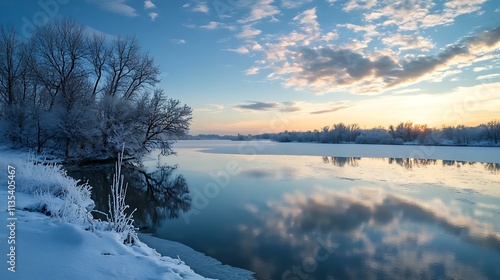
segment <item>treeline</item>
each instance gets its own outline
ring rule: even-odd
[[[369,129],[362,129],[356,124],[350,124],[338,123],[331,126],[326,126],[319,130],[307,131],[286,131],[278,133],[268,133],[256,135],[242,135],[234,136],[233,140],[267,139],[280,142],[306,142],[329,143],[347,143],[370,144],[405,144],[442,145],[498,145],[500,140],[500,120],[492,120],[490,122],[473,127],[461,125],[455,126],[444,126],[440,129],[436,128],[431,128],[424,124],[415,124],[411,121],[399,123],[395,126],[391,125],[387,128],[381,127],[377,127]]]
[[[115,157],[125,142],[126,155],[137,157],[154,148],[161,148],[166,155],[171,152],[169,141],[159,141],[168,137],[183,135],[187,133],[192,117],[192,109],[178,100],[168,98],[158,86],[160,71],[153,58],[141,48],[136,39],[132,37],[121,37],[110,39],[87,29],[82,25],[70,19],[64,19],[46,24],[36,29],[30,38],[21,38],[15,29],[0,26],[0,133],[4,140],[18,147],[29,147],[38,152],[50,152],[67,158],[90,159],[106,159]]]

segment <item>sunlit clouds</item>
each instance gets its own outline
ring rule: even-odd
[[[263,115],[276,113],[284,114],[292,121],[285,128],[292,130],[320,128],[333,122],[358,123],[363,126],[383,125],[409,120],[429,122],[430,126],[457,123],[458,118],[463,124],[476,125],[499,117],[497,109],[479,97],[474,106],[456,113],[461,117],[450,117],[445,113],[457,104],[457,99],[475,98],[475,92],[483,92],[485,88],[496,88],[500,78],[500,26],[497,20],[499,12],[493,1],[475,0],[419,1],[332,0],[322,1],[300,0],[213,1],[193,0],[165,5],[153,0],[144,1],[139,4],[124,0],[108,0],[93,3],[103,10],[128,18],[145,18],[159,29],[154,38],[162,38],[157,47],[160,53],[171,58],[163,64],[173,76],[164,82],[167,87],[172,84],[172,92],[184,93],[186,85],[200,125],[194,123],[193,132],[202,127],[214,127],[214,122],[236,130],[230,133],[255,131]],[[224,104],[224,110],[213,110],[206,104]],[[164,45],[177,46],[176,55],[164,49]],[[264,104],[276,104],[259,110],[253,110]],[[294,104],[284,109],[284,104]]]

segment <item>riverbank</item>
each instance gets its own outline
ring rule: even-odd
[[[88,209],[93,208],[93,202],[85,191],[88,187],[67,176],[61,168],[55,165],[37,165],[27,160],[28,155],[0,147],[0,162],[1,174],[0,204],[4,210],[0,212],[0,219],[5,225],[0,227],[0,252],[8,262],[0,270],[0,279],[37,279],[41,275],[48,279],[209,279],[197,273],[182,260],[198,256],[198,262],[208,263],[200,253],[189,256],[184,255],[164,256],[138,239],[131,245],[124,245],[118,233],[105,229],[102,222],[93,220],[88,216]],[[218,270],[224,278],[241,275],[243,270],[225,266],[225,270]],[[245,276],[251,276],[252,272],[246,271]],[[232,279],[250,279],[239,277]]]

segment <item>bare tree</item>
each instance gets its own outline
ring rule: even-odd
[[[110,54],[110,50],[106,44],[106,39],[104,35],[93,33],[87,38],[86,43],[88,50],[88,55],[87,60],[90,62],[92,70],[91,73],[93,75],[94,79],[92,94],[92,97],[95,98],[97,94],[102,91],[101,84],[105,74],[106,63],[109,58]]]
[[[141,121],[144,136],[143,145],[148,149],[160,147],[165,155],[171,152],[168,142],[162,141],[166,138],[174,136],[178,137],[187,134],[192,117],[192,109],[186,105],[182,105],[180,101],[170,98],[165,97],[163,91],[157,88],[154,92],[151,98],[144,96],[143,98],[138,104],[137,112],[142,112]]]
[[[485,127],[487,135],[491,142],[493,142],[493,140],[495,144],[498,144],[498,140],[500,139],[500,121],[498,120],[493,120],[481,126]]]
[[[25,73],[26,69],[21,50],[22,48],[22,43],[18,40],[16,32],[14,28],[5,28],[0,25],[0,103],[9,106],[13,105],[16,101],[17,95],[19,95],[19,84],[21,76]]]
[[[31,62],[30,66],[37,80],[44,88],[46,93],[50,95],[49,110],[53,106],[56,96],[60,94],[65,95],[70,94],[71,90],[71,84],[70,79],[86,79],[86,70],[83,63],[86,53],[85,41],[86,31],[83,25],[71,20],[66,19],[52,24],[47,24],[37,29],[31,41],[34,58]]]
[[[136,39],[130,37],[120,38],[115,39],[110,50],[109,59],[107,59],[105,70],[107,73],[106,93],[111,96],[127,99],[130,99],[136,95],[142,90],[148,87],[152,87],[159,82],[158,76],[160,72],[158,66],[154,65],[154,60],[146,53],[141,52],[141,50]]]

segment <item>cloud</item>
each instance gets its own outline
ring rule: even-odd
[[[306,33],[311,34],[316,34],[320,31],[319,24],[317,21],[316,8],[312,8],[301,13],[292,19],[295,21],[297,21],[302,25],[301,29],[305,31]]]
[[[152,21],[156,21],[155,20],[158,16],[159,14],[156,12],[152,12],[148,13],[148,15],[151,19]]]
[[[435,43],[432,43],[430,39],[427,39],[420,35],[414,36],[416,35],[405,35],[398,33],[382,38],[382,43],[390,47],[395,47],[398,52],[402,51],[413,50],[417,49],[421,51],[426,52],[435,47]]]
[[[206,3],[204,2],[199,2],[201,3],[197,3],[191,10],[192,12],[209,13],[209,9]],[[189,7],[188,5],[187,7]]]
[[[237,109],[242,110],[265,111],[276,110],[285,113],[290,113],[300,111],[302,110],[300,102],[267,102],[253,101],[249,101],[245,104],[240,104],[233,106]]]
[[[331,103],[329,107],[328,105],[328,109],[326,109],[310,112],[310,114],[322,114],[334,112],[351,107],[346,101],[339,101],[341,102],[336,102],[332,104]]]
[[[379,36],[381,34],[376,30],[377,26],[375,25],[367,25],[361,26],[349,23],[345,24],[337,24],[337,27],[343,27],[351,30],[355,32],[361,32],[365,33],[366,36],[371,37]]]
[[[271,4],[275,1],[273,0],[257,0],[255,4],[249,6],[250,10],[250,14],[244,19],[243,20],[239,20],[238,23],[248,23],[258,21],[265,18],[271,17],[272,20],[277,20],[273,17],[280,12],[278,8]]]
[[[480,80],[491,79],[495,78],[500,77],[500,74],[498,73],[493,73],[495,74],[484,75],[476,77],[476,80]]]
[[[312,0],[282,0],[281,3],[281,5],[283,8],[290,9],[296,8],[308,3],[312,2]]]
[[[258,74],[260,69],[257,67],[252,67],[250,68],[245,71],[245,75],[253,75]]]
[[[350,1],[346,3],[343,9],[344,11],[349,12],[353,10],[358,10],[363,9],[368,10],[373,8],[377,3],[377,1],[375,0],[350,0]],[[333,3],[329,1],[327,1],[330,3]]]
[[[213,30],[219,28],[221,24],[218,22],[212,21],[208,23],[208,24],[200,26],[200,28],[209,30]]]
[[[394,92],[394,94],[404,94],[418,92],[422,90],[419,88],[407,88],[409,89],[404,89],[397,91]]]
[[[200,26],[200,28],[208,30],[213,30],[217,29],[222,28],[233,31],[236,29],[235,26],[225,24],[220,22],[212,21],[208,23],[208,24]]]
[[[435,55],[399,58],[391,55],[368,55],[349,49],[339,49],[331,47],[315,48],[317,47],[304,48],[293,51],[289,49],[281,49],[283,57],[278,60],[285,61],[289,64],[273,62],[266,66],[274,69],[274,73],[280,73],[279,77],[283,79],[285,87],[291,87],[301,90],[308,88],[317,93],[324,93],[352,87],[354,93],[365,94],[375,94],[385,89],[400,85],[410,84],[419,80],[434,79],[433,74],[439,71],[447,70],[461,64],[469,64],[498,48],[500,44],[500,27],[497,28],[488,30],[463,38],[455,43],[447,46]]]
[[[443,211],[443,202],[438,200],[431,203],[415,200],[408,197],[393,195],[377,189],[360,188],[354,193],[342,193],[325,190],[307,195],[299,192],[284,195],[283,202],[277,203],[272,201],[268,203],[274,211],[267,215],[276,215],[272,217],[266,217],[286,222],[286,231],[291,234],[295,233],[314,232],[322,233],[335,232],[350,236],[364,227],[372,227],[382,230],[386,227],[390,228],[409,222],[426,226],[438,226],[449,234],[460,237],[467,241],[496,251],[500,251],[500,236],[491,230],[491,223],[479,221],[459,210],[455,213],[449,208]]]
[[[126,3],[126,0],[92,0],[92,2],[98,4],[102,9],[115,13],[131,17],[133,17],[137,16],[136,10]]]
[[[253,29],[252,27],[253,26],[249,24],[242,26],[242,31],[236,35],[237,38],[241,38],[246,39],[252,38],[260,34],[261,34],[262,31],[257,29]]]
[[[235,106],[235,108],[246,110],[263,111],[267,111],[275,108],[280,104],[276,103],[272,102],[273,103],[254,101],[252,101],[247,104],[240,104]]]
[[[101,36],[105,38],[105,40],[110,41],[116,40],[117,38],[117,36],[116,35],[112,35],[101,31],[92,27],[88,26],[86,26],[86,30],[90,32],[92,34],[97,36]]]
[[[436,5],[435,1],[429,0],[384,1],[378,3],[373,0],[350,0],[344,7],[344,11],[361,10],[367,11],[363,15],[366,21],[370,22],[375,21],[382,21],[382,25],[387,26],[392,25],[401,30],[415,30],[428,28],[443,25],[449,25],[453,23],[456,17],[464,14],[468,14],[481,11],[481,5],[488,0],[451,0],[446,2],[443,9],[435,9],[431,12]]]
[[[181,45],[186,44],[186,40],[182,39],[171,39],[170,42],[172,43]]]
[[[279,110],[282,112],[290,113],[300,111],[302,110],[300,106],[299,108],[299,103],[295,102],[282,102],[282,105]]]
[[[148,0],[146,0],[145,2],[144,0],[144,5],[145,9],[151,9],[156,8],[156,6],[152,1]]]
[[[225,105],[221,104],[206,104],[210,107],[206,108],[198,108],[194,109],[198,112],[216,113],[220,113],[221,112],[225,109]]]
[[[241,54],[245,54],[249,53],[249,50],[245,47],[241,46],[243,47],[240,47],[236,49],[224,49],[227,51],[235,52]]]
[[[474,67],[473,70],[475,72],[479,72],[489,70],[493,68],[493,66],[492,65],[488,65],[486,66],[478,67]]]

